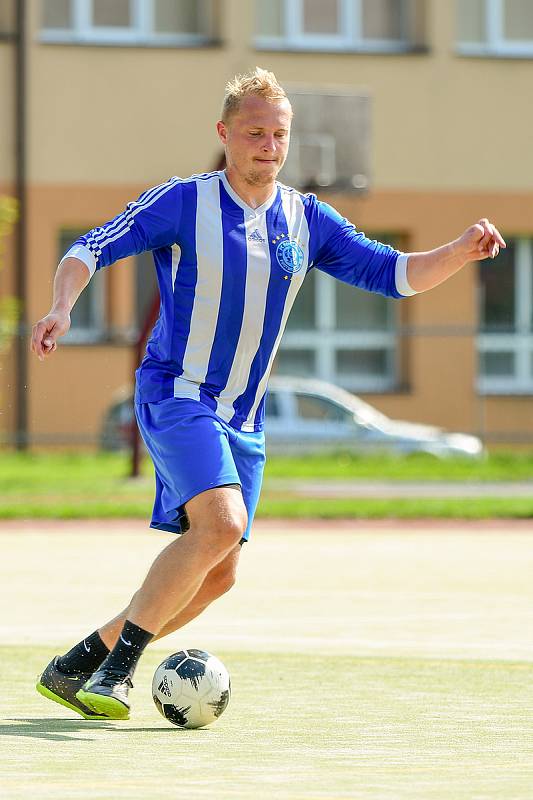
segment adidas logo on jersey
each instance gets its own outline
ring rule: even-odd
[[[258,229],[256,228],[248,237],[248,241],[253,241],[263,243],[266,241],[263,237]]]
[[[163,679],[158,687],[158,691],[168,697],[171,697],[171,691],[166,676],[164,676]]]

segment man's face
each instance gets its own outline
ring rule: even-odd
[[[258,95],[248,95],[242,101],[237,111],[230,115],[226,123],[219,121],[217,125],[218,134],[225,147],[227,168],[247,184],[253,186],[267,186],[274,181],[286,159],[290,139],[291,109],[289,100],[268,101]]]

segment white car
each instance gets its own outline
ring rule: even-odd
[[[456,433],[448,433],[437,427],[390,419],[360,398],[332,384],[312,379],[273,376],[270,380],[265,405],[265,429],[268,452],[310,452],[318,450],[347,450],[371,453],[383,451],[401,454],[424,452],[439,457],[459,456],[478,457],[484,453],[481,440],[474,436]],[[124,387],[106,414],[101,435],[101,447],[106,450],[126,449],[131,446],[134,422],[132,387]]]
[[[480,457],[483,453],[482,441],[475,436],[458,433],[448,433],[437,427],[390,419],[360,398],[334,385],[317,380],[274,376],[270,380],[265,406],[265,429],[268,452],[300,452],[321,449],[345,449],[370,453],[384,451],[402,454],[422,452],[439,457],[461,456],[468,457]]]

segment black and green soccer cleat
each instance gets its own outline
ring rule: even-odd
[[[58,669],[56,662],[60,656],[56,656],[45,669],[37,681],[36,688],[41,695],[79,714],[84,718],[90,720],[107,720],[108,716],[100,712],[95,712],[77,698],[76,694],[86,681],[90,678],[90,674],[84,673],[73,675],[68,675]]]
[[[88,707],[96,714],[106,715],[108,719],[128,719],[130,708],[128,697],[129,690],[133,685],[129,674],[110,669],[100,669],[91,676],[78,691],[76,695],[79,702]]]

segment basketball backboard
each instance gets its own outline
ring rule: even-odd
[[[303,190],[316,190],[322,188],[334,191],[367,191],[369,186],[370,136],[370,97],[362,92],[349,92],[344,90],[304,87],[289,87],[287,91],[294,111],[289,155],[280,176],[281,181]]]

